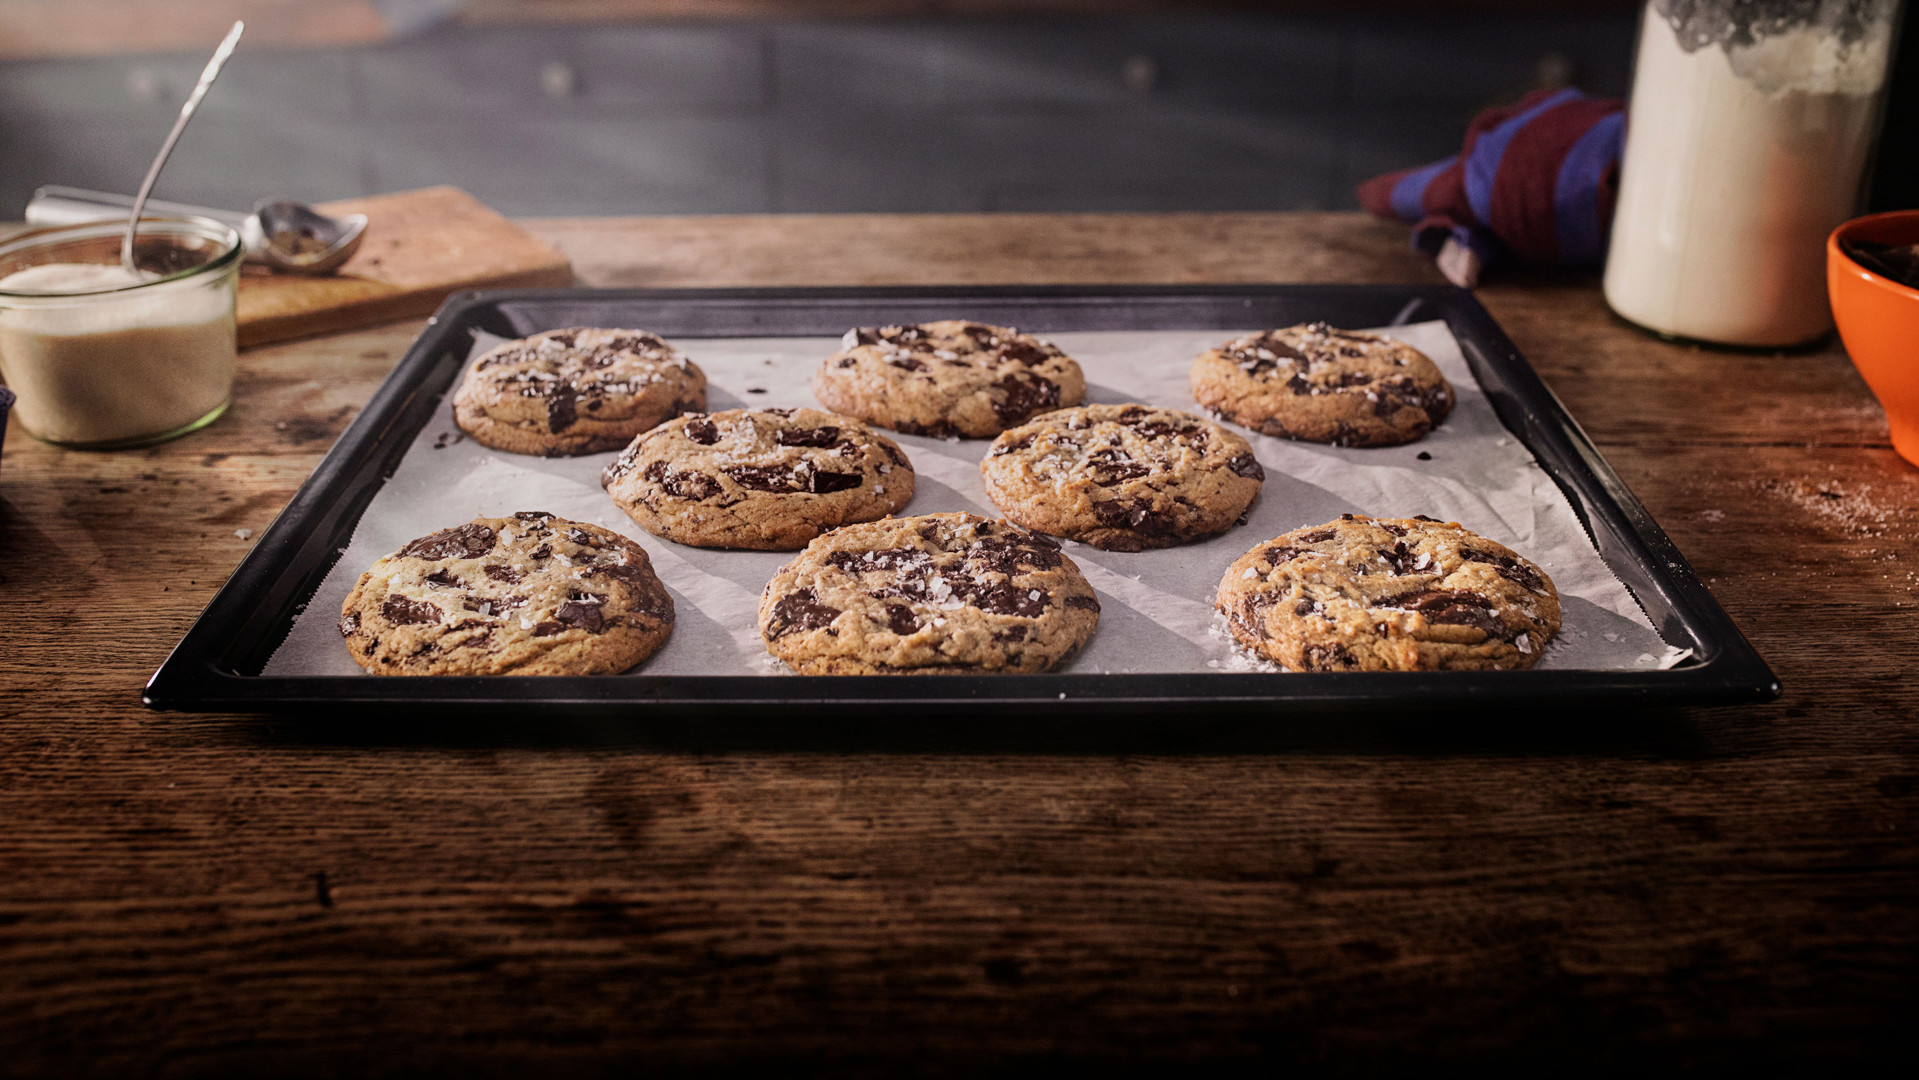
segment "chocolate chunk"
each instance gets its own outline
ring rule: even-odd
[[[1252,454],[1241,454],[1232,458],[1228,463],[1228,469],[1239,476],[1262,481],[1265,477],[1263,468]]]
[[[522,578],[522,574],[517,570],[509,566],[497,564],[490,564],[483,567],[484,572],[488,578],[505,583],[518,583]]]
[[[577,419],[577,392],[569,385],[559,384],[552,387],[547,395],[547,420],[550,432],[557,434],[571,427]]]
[[[774,493],[792,493],[808,490],[808,483],[802,471],[788,466],[742,466],[725,466],[721,471],[740,486],[752,490]]]
[[[361,615],[357,611],[344,614],[340,620],[339,627],[343,636],[349,637],[358,631],[361,624]]]
[[[925,362],[910,355],[901,355],[895,354],[884,357],[884,363],[905,370],[922,373],[931,370]]]
[[[1359,667],[1359,662],[1346,646],[1336,643],[1306,645],[1303,651],[1304,665],[1308,671],[1331,671],[1352,670]]]
[[[427,584],[443,588],[455,588],[464,586],[464,582],[456,576],[448,568],[442,568],[426,576],[422,579]]]
[[[857,358],[850,356],[842,356],[836,363],[837,367],[843,369],[855,367],[857,364]]]
[[[648,584],[648,567],[637,560],[623,563],[613,562],[598,564],[588,571],[588,577],[600,576],[607,577],[636,586],[644,586]]]
[[[878,332],[875,328],[861,327],[849,331],[851,343],[843,342],[848,348],[862,345],[869,345],[878,344],[881,339]]]
[[[683,429],[688,438],[701,445],[714,445],[719,439],[719,433],[716,425],[709,418],[690,421]]]
[[[561,622],[546,620],[536,624],[533,630],[533,636],[538,637],[549,636],[563,632],[566,627]]]
[[[1416,456],[1418,460],[1424,461],[1428,461],[1432,460],[1432,455],[1426,451],[1420,451]]]
[[[933,559],[929,553],[913,548],[900,548],[864,552],[844,551],[831,552],[828,556],[829,565],[850,573],[859,573],[869,571],[895,571],[924,572],[932,567]]]
[[[1001,379],[996,386],[1003,391],[1004,397],[993,405],[994,411],[1003,424],[1010,426],[1024,420],[1032,414],[1059,405],[1060,387],[1051,381],[1023,372],[1013,372]]]
[[[1424,616],[1431,623],[1474,627],[1493,637],[1505,637],[1505,628],[1493,610],[1493,601],[1480,594],[1464,590],[1427,589],[1380,600],[1372,606],[1413,611]]]
[[[895,466],[910,467],[909,461],[900,449],[888,440],[881,440],[879,445]]]
[[[1013,340],[998,346],[998,354],[1001,359],[1014,361],[1030,366],[1040,365],[1051,358],[1046,351],[1028,342],[1017,340]]]
[[[1294,612],[1296,616],[1304,617],[1312,615],[1315,610],[1315,605],[1313,601],[1307,600],[1301,600],[1296,604]]]
[[[805,447],[832,447],[839,438],[840,429],[831,425],[818,428],[781,430],[776,437],[779,445]]]
[[[1374,524],[1381,529],[1390,533],[1395,536],[1402,537],[1406,536],[1409,530],[1403,526],[1388,522],[1380,521],[1375,521]]]
[[[1087,461],[1090,473],[1094,483],[1100,486],[1110,486],[1149,475],[1152,470],[1148,465],[1136,461],[1122,449],[1105,449],[1089,455]]]
[[[1337,387],[1346,388],[1370,385],[1374,380],[1374,376],[1364,372],[1345,372],[1332,384]],[[1358,351],[1354,351],[1353,355],[1359,355]]]
[[[530,552],[530,557],[536,560],[543,560],[550,557],[552,553],[550,544],[543,543]]]
[[[603,625],[603,618],[601,598],[594,597],[589,599],[570,599],[559,606],[555,612],[555,618],[561,622],[590,633],[599,633]]]
[[[1417,560],[1403,541],[1396,543],[1390,551],[1382,550],[1380,554],[1388,564],[1395,576],[1402,576],[1417,572],[1414,565]]]
[[[553,342],[565,348],[570,348],[574,346],[577,340],[577,331],[569,330],[565,331],[551,332],[544,336],[544,340]]]
[[[1340,421],[1335,424],[1335,429],[1331,444],[1335,446],[1344,447],[1353,446],[1358,435],[1357,430],[1349,423],[1345,421]]]
[[[1295,373],[1287,381],[1284,385],[1289,392],[1295,395],[1309,395],[1312,391],[1312,386],[1301,374]]]
[[[993,639],[997,642],[1006,643],[1027,641],[1031,629],[1025,624],[1016,624],[994,632]]]
[[[1322,554],[1312,549],[1278,544],[1272,544],[1258,550],[1260,556],[1276,566],[1300,557],[1308,555]]]
[[[1097,611],[1101,610],[1099,602],[1096,597],[1073,595],[1065,598],[1064,603],[1066,607],[1085,610]]]
[[[863,474],[826,472],[808,469],[807,474],[808,490],[816,495],[859,488],[865,480]]]
[[[857,457],[861,455],[861,450],[856,444],[849,440],[842,440],[837,443],[835,448],[838,455],[844,457]]]
[[[566,532],[567,538],[575,543],[588,548],[597,549],[604,547],[604,540],[579,528],[569,528]]]
[[[655,483],[670,496],[695,501],[706,499],[719,494],[722,489],[716,480],[701,473],[672,471],[664,461],[655,461],[649,464],[642,476]]]
[[[1173,532],[1176,524],[1171,517],[1155,509],[1148,503],[1142,500],[1114,500],[1094,503],[1092,507],[1095,518],[1104,526],[1125,529],[1149,535],[1161,535]]]
[[[1534,592],[1545,593],[1545,583],[1534,570],[1511,557],[1462,546],[1458,550],[1460,557],[1466,560],[1492,565],[1501,576]]]
[[[910,607],[902,604],[888,604],[885,608],[887,615],[889,628],[895,633],[902,636],[910,635],[920,629],[921,622]]]
[[[389,594],[382,604],[381,613],[388,621],[397,625],[438,623],[442,616],[441,610],[433,604],[425,601],[414,601],[402,596]]]
[[[1439,523],[1439,519],[1433,518],[1424,514],[1414,515],[1413,520],[1417,520],[1430,522]]]
[[[1063,557],[1056,542],[1049,537],[1029,533],[1023,538],[1028,542],[1020,543],[1018,539],[989,537],[976,541],[965,553],[967,559],[981,564],[987,569],[1011,576],[1028,567],[1039,570],[1051,569],[1062,565]]]
[[[1336,534],[1334,529],[1323,529],[1299,535],[1294,538],[1296,543],[1310,544],[1323,542],[1333,539]],[[1350,520],[1352,515],[1344,515],[1343,520]]]
[[[1032,432],[1021,436],[1014,440],[996,445],[991,452],[992,456],[1000,456],[1024,449],[1032,445],[1038,437],[1038,432]]]
[[[1050,594],[1046,590],[1019,587],[1008,582],[985,587],[974,591],[970,599],[974,605],[989,613],[1027,617],[1038,617],[1044,614]]]
[[[810,589],[800,589],[779,599],[774,605],[769,633],[770,638],[776,639],[789,633],[828,627],[842,612],[838,609],[819,603],[817,595]]]
[[[400,551],[400,556],[434,560],[477,557],[491,550],[495,542],[495,535],[490,527],[476,523],[469,523],[432,534],[415,540]]]

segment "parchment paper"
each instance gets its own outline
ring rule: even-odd
[[[1158,551],[1114,554],[1067,541],[1064,548],[1099,592],[1103,615],[1093,641],[1061,670],[1086,673],[1150,673],[1272,669],[1233,648],[1215,616],[1211,601],[1224,568],[1252,546],[1285,532],[1347,513],[1454,520],[1510,547],[1548,571],[1562,596],[1563,628],[1538,665],[1544,668],[1649,668],[1670,666],[1688,655],[1663,643],[1630,595],[1601,561],[1560,490],[1497,419],[1443,322],[1386,329],[1433,358],[1458,392],[1458,407],[1439,429],[1420,442],[1394,448],[1344,449],[1247,434],[1268,476],[1247,523],[1209,541]],[[536,509],[612,528],[642,543],[674,598],[678,623],[667,645],[634,673],[779,675],[786,670],[767,655],[756,628],[756,606],[763,585],[793,554],[710,550],[682,546],[654,537],[627,519],[599,487],[599,474],[616,453],[551,460],[491,450],[462,437],[444,400],[388,483],[371,501],[351,542],[263,671],[267,675],[360,675],[336,629],[341,604],[364,569],[414,538],[476,518]],[[1065,333],[1048,336],[1083,365],[1090,403],[1141,402],[1199,412],[1187,386],[1191,358],[1239,332],[1203,330]],[[676,340],[708,375],[710,410],[750,406],[818,407],[809,390],[810,373],[839,346],[831,337]],[[991,442],[892,435],[907,452],[918,475],[916,496],[903,514],[959,511],[1000,516],[985,496],[977,465]],[[481,334],[468,361],[500,342]]]

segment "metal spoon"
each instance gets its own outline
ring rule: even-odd
[[[149,199],[145,210],[165,215],[206,217],[226,223],[240,231],[247,260],[279,270],[310,275],[327,274],[342,265],[357,251],[368,223],[366,214],[325,215],[304,203],[288,200],[261,200],[251,214]],[[128,196],[48,184],[35,190],[25,210],[25,222],[39,227],[121,219],[134,200]]]
[[[213,55],[181,109],[179,116],[149,169],[135,197],[121,246],[121,261],[124,269],[131,275],[138,275],[134,257],[134,242],[140,215],[159,175],[184,129],[235,47],[244,30],[244,21],[236,21]]]

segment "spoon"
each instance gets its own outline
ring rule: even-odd
[[[246,260],[289,272],[312,275],[327,274],[341,266],[357,251],[368,223],[365,214],[326,215],[305,203],[289,200],[262,200],[252,214],[149,199],[144,209],[163,215],[212,218],[235,227],[241,234]],[[128,196],[57,185],[45,185],[35,190],[24,212],[25,222],[35,226],[52,226],[121,219],[134,201]]]
[[[244,30],[244,21],[236,21],[216,50],[182,107],[180,114],[150,167],[136,195],[128,220],[121,248],[121,263],[128,274],[138,276],[134,255],[134,242],[140,216],[155,183],[185,127],[236,46]]]

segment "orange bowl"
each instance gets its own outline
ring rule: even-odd
[[[1919,210],[1879,213],[1849,221],[1836,228],[1827,241],[1827,261],[1829,298],[1837,328],[1849,356],[1887,413],[1894,449],[1909,462],[1919,466],[1919,290],[1868,270],[1843,252],[1841,240],[1865,240],[1902,245],[1919,243]]]

